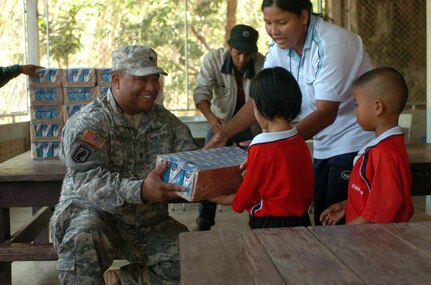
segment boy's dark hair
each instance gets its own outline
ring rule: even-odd
[[[302,100],[302,94],[298,84],[290,72],[281,67],[266,68],[259,72],[252,82],[250,89],[250,96],[255,102],[257,109],[264,118],[270,120],[279,117],[291,121],[300,113]]]
[[[353,83],[353,87],[361,85],[370,81],[379,75],[388,74],[398,77],[398,81],[403,90],[402,91],[408,94],[408,90],[407,85],[403,76],[399,71],[392,67],[386,66],[381,66],[383,67],[378,67],[370,70],[364,73],[356,79]]]
[[[392,92],[396,92],[396,94],[399,94],[398,100],[394,101],[393,104],[397,103],[399,111],[400,112],[402,111],[407,101],[408,95],[408,87],[405,80],[403,76],[399,71],[392,67],[386,66],[381,66],[368,71],[363,74],[354,81],[352,86],[353,88],[361,86],[368,83],[373,80],[379,78],[386,78],[386,81],[380,81],[379,87],[377,92],[383,93]]]

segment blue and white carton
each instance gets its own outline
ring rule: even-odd
[[[177,192],[178,196],[190,202],[204,200],[226,194],[236,193],[242,181],[241,171],[239,168],[240,164],[246,159],[246,152],[238,147],[223,147],[210,149],[157,155],[157,163],[168,160],[168,166],[163,175],[162,179],[166,182],[182,185],[186,188],[186,192]]]

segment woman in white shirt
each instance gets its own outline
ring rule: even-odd
[[[303,97],[299,119],[296,128],[304,139],[313,139],[313,153],[315,174],[314,209],[315,225],[321,224],[319,220],[320,213],[332,204],[347,198],[347,186],[356,153],[363,146],[373,137],[372,133],[364,132],[356,122],[354,100],[350,88],[353,81],[363,73],[371,69],[371,64],[360,37],[352,32],[325,21],[320,17],[312,14],[312,3],[308,0],[264,0],[261,6],[267,33],[273,40],[265,59],[264,68],[280,66],[290,71],[300,86]],[[224,145],[227,139],[255,122],[251,104],[246,104],[234,118],[207,144],[206,148]]]

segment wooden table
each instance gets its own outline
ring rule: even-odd
[[[62,182],[66,169],[60,161],[55,159],[45,160],[32,160],[29,151],[0,164],[0,284],[10,284],[11,276],[11,262],[15,260],[50,260],[56,258],[55,253],[49,251],[49,255],[45,254],[51,245],[46,245],[47,239],[47,231],[40,231],[52,213],[53,206],[57,203],[60,195]],[[412,195],[431,195],[431,144],[411,144],[406,146],[410,157],[412,173]],[[36,209],[41,208],[27,225],[12,237],[10,231],[10,215],[9,208],[14,207],[32,207]],[[185,202],[179,199],[177,203]]]
[[[50,218],[53,212],[54,206],[58,203],[61,191],[61,188],[66,169],[60,160],[56,159],[36,160],[31,158],[30,152],[26,152],[0,164],[0,285],[11,284],[11,263],[14,261],[36,261],[57,260],[57,255],[51,244],[49,244],[47,225]],[[10,207],[32,207],[34,215],[23,227],[11,236],[10,227]],[[175,203],[184,203],[185,199],[179,199],[171,202]]]
[[[409,157],[412,176],[412,184],[411,195],[431,195],[431,144],[407,144],[407,150]]]
[[[10,238],[10,231],[9,208],[14,207],[34,207],[55,206],[58,202],[60,196],[61,186],[66,170],[65,166],[58,159],[40,160],[33,160],[30,155],[29,151],[0,164],[0,242],[4,241]]]
[[[0,267],[0,284],[11,284],[11,262],[17,260],[56,260],[56,253],[49,250],[52,246],[48,244],[48,232],[46,228],[47,223],[53,211],[53,207],[57,204],[60,196],[62,181],[67,169],[58,159],[40,160],[33,160],[29,151],[0,164],[0,250],[1,254]],[[35,214],[31,220],[12,237],[10,231],[10,207],[33,207]]]
[[[356,226],[326,226],[251,230],[192,232],[180,234],[180,249],[181,281],[182,285],[213,284],[272,284],[293,284],[297,285],[308,284],[403,284],[430,284],[431,276],[431,222],[416,222],[418,223],[380,224],[372,224]]]

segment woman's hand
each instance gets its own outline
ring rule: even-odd
[[[210,125],[210,129],[213,134],[215,134],[221,130],[221,129],[225,124],[225,122],[221,119],[213,115],[208,120],[208,121]]]
[[[213,148],[222,147],[226,146],[228,139],[220,130],[219,132],[215,133],[208,143],[202,148],[204,149],[208,149]]]

